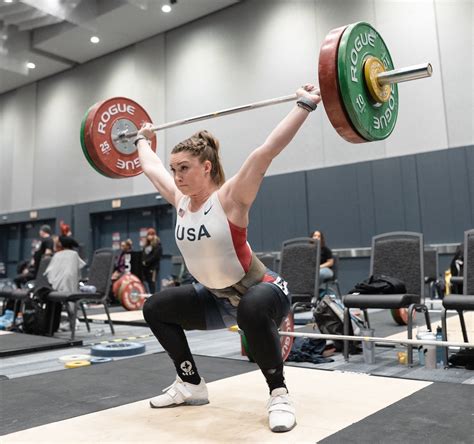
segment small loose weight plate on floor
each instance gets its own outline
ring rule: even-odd
[[[67,355],[59,357],[59,361],[65,363],[65,362],[78,361],[86,361],[90,360],[90,355],[82,354],[77,354],[75,355]]]
[[[134,342],[118,342],[120,343],[99,344],[91,347],[91,355],[95,356],[108,357],[123,357],[136,355],[144,353],[146,348],[145,344]]]
[[[88,360],[78,360],[74,361],[66,362],[65,365],[66,368],[77,368],[81,367],[90,366],[91,364],[92,363]]]
[[[92,365],[105,363],[113,361],[113,359],[112,358],[104,357],[91,357],[90,361]]]

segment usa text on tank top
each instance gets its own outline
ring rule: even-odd
[[[192,213],[189,209],[190,198],[184,195],[178,205],[175,232],[176,242],[189,271],[200,283],[209,288],[219,289],[231,286],[241,280],[250,267],[252,252],[247,240],[247,229],[235,226],[228,220],[220,202],[216,190],[198,211]]]

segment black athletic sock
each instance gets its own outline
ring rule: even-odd
[[[190,358],[178,361],[179,362],[174,362],[177,373],[180,378],[185,382],[197,385],[201,382],[201,378],[198,372],[194,361],[192,357]]]
[[[283,388],[287,389],[285,382],[284,375],[284,367],[282,362],[278,367],[271,369],[263,369],[261,370],[264,375],[266,380],[269,387],[270,393],[277,388]]]

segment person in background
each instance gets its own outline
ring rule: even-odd
[[[62,221],[60,223],[60,236],[66,237],[70,240],[66,241],[74,250],[80,249],[79,248],[79,244],[73,237],[70,225],[66,224]]]
[[[450,267],[451,277],[463,277],[464,259],[464,244],[459,244],[456,248],[455,254],[450,263]],[[451,285],[450,292],[452,294],[463,294],[463,282],[455,283],[451,281]]]
[[[43,256],[48,255],[52,255],[54,251],[54,241],[51,236],[52,232],[50,225],[42,225],[39,231],[39,235],[41,238],[41,242],[39,248],[35,251],[33,256],[34,266],[34,276],[36,277],[38,270],[40,262]]]
[[[149,293],[154,293],[156,289],[156,283],[159,272],[162,253],[162,247],[160,239],[154,228],[150,228],[147,230],[147,234],[142,252],[142,265],[143,279],[147,286]]]
[[[69,236],[62,235],[57,238],[55,249],[55,253],[46,269],[45,274],[52,288],[57,291],[70,293],[79,291],[80,270],[85,266],[85,262],[80,258],[73,246],[78,244]],[[69,327],[72,327],[74,320],[74,302],[68,302],[66,306],[69,320]],[[78,324],[76,319],[76,324]]]
[[[320,284],[321,284],[332,278],[334,275],[332,268],[334,265],[334,260],[333,255],[331,249],[327,247],[325,240],[324,234],[319,230],[317,230],[312,233],[310,237],[314,239],[319,239],[321,247],[320,262]]]
[[[33,280],[35,278],[35,274],[34,261],[32,257],[30,260],[18,263],[17,268],[17,276],[13,279],[17,287],[20,288],[29,281]]]
[[[117,258],[116,262],[112,276],[112,280],[116,280],[124,273],[130,270],[130,257],[129,257],[133,247],[133,243],[131,239],[126,240],[121,242],[120,246],[121,248],[120,254]]]

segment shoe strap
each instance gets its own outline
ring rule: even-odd
[[[268,413],[276,411],[281,412],[288,412],[294,414],[295,410],[294,406],[288,403],[275,403],[271,405],[270,405],[268,409]]]
[[[295,410],[288,396],[276,396],[270,398],[268,406],[268,410],[269,412],[274,411],[286,411],[294,413]]]
[[[164,392],[169,395],[172,399],[178,402],[182,402],[187,399],[193,396],[192,395],[192,394],[186,387],[183,383],[179,381],[175,381],[173,384],[163,390],[163,393]]]

